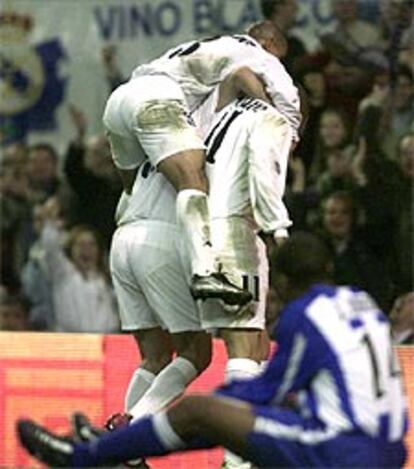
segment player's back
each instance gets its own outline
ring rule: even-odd
[[[205,40],[188,42],[169,50],[159,58],[137,67],[132,74],[132,79],[139,76],[146,75],[164,74],[175,80],[182,88],[186,97],[191,113],[213,89],[232,71],[239,67],[248,66],[260,75],[266,73],[275,84],[279,98],[281,109],[295,107],[290,103],[297,98],[297,90],[281,62],[274,56],[270,54],[256,41],[248,35],[234,35],[217,37]],[[296,110],[289,110],[294,115]]]
[[[401,440],[407,428],[406,404],[398,362],[391,343],[389,325],[387,319],[367,293],[344,287],[316,286],[308,294],[292,304],[284,320],[296,320],[300,324],[298,328],[304,339],[310,343],[310,349],[320,352],[320,357],[305,357],[302,365],[315,368],[317,362],[317,370],[308,387],[301,393],[303,412],[313,414],[313,418],[322,422],[329,428],[345,431],[360,431],[371,436],[392,442]]]
[[[241,98],[233,102],[217,113],[212,112],[215,106],[216,97],[214,92],[202,107],[204,114],[196,117],[205,137],[206,151],[206,172],[209,182],[209,193],[210,215],[213,220],[233,217],[244,218],[254,229],[258,228],[269,231],[288,227],[291,223],[282,201],[284,191],[287,166],[288,150],[291,140],[291,133],[284,117],[274,108],[261,100],[250,98]],[[285,137],[279,139],[279,132],[286,132]],[[204,120],[206,115],[213,118]]]
[[[124,193],[118,205],[116,218],[119,226],[133,223],[137,221],[146,220],[160,221],[171,224],[176,224],[175,211],[176,191],[163,175],[155,170],[155,169],[147,159],[139,168],[134,184],[131,195],[127,196]]]

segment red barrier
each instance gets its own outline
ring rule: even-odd
[[[0,436],[0,468],[42,467],[18,446],[15,434],[15,423],[18,418],[30,417],[59,432],[67,432],[69,428],[68,416],[74,411],[83,410],[95,424],[101,424],[110,413],[121,410],[123,403],[123,396],[130,376],[140,360],[133,340],[127,336],[106,336],[83,334],[0,333]],[[184,454],[151,460],[151,466],[157,469],[194,469],[211,469],[220,467],[222,454],[220,450]],[[210,390],[222,381],[226,355],[221,342],[215,340],[213,363],[206,372],[195,381],[189,389],[194,392]],[[412,422],[414,422],[414,346],[398,349],[405,375]],[[413,426],[407,440],[413,448],[406,468],[414,468],[414,431]]]

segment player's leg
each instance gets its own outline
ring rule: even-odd
[[[136,458],[164,455],[171,452],[192,449],[210,448],[218,445],[228,447],[233,451],[243,455],[247,453],[248,437],[253,429],[255,417],[249,405],[236,400],[211,396],[190,396],[185,398],[168,411],[138,420],[130,426],[102,436],[93,443],[75,444],[55,436],[30,421],[19,421],[18,432],[21,443],[32,454],[40,460],[52,466],[67,467],[96,467],[104,465],[120,463]]]
[[[265,304],[268,288],[268,266],[265,246],[255,234],[250,225],[242,220],[230,220],[213,220],[212,224],[213,232],[213,238],[220,249],[219,254],[224,266],[234,282],[240,282],[250,289],[254,300],[251,305],[251,317],[232,318],[220,312],[212,302],[205,302],[202,309],[204,327],[215,327],[219,329],[219,336],[224,340],[228,357],[225,372],[225,382],[237,379],[249,379],[259,374],[261,370],[260,365],[263,353],[261,339],[265,325]],[[250,464],[243,461],[237,456],[226,450],[224,460],[224,468],[251,468]]]
[[[152,266],[152,262],[157,262],[155,258],[159,253],[158,249],[154,254],[154,248],[150,248],[135,240],[147,236],[148,228],[143,224],[118,228],[114,235],[110,253],[110,267],[112,279],[118,303],[122,330],[133,334],[141,355],[141,363],[131,377],[125,397],[125,410],[128,411],[143,396],[154,380],[156,375],[172,360],[173,348],[169,335],[160,325],[159,319],[149,304],[139,281]]]
[[[254,329],[239,329],[226,328],[220,329],[219,334],[225,343],[228,359],[225,370],[225,382],[229,382],[233,380],[250,379],[261,373],[260,360],[261,356],[260,339],[262,330]],[[252,466],[250,462],[244,460],[238,455],[228,450],[225,450],[222,468],[229,469],[250,469]]]
[[[125,397],[125,403],[124,408],[127,413],[139,401],[152,384],[155,378],[172,360],[173,353],[174,349],[172,344],[170,335],[165,331],[158,327],[150,329],[138,331],[134,333],[134,337],[141,356],[141,362],[138,368],[134,372],[129,382]]]
[[[152,77],[146,84],[145,77],[141,77],[138,91],[141,97],[145,93],[145,101],[137,103],[133,116],[133,132],[145,151],[152,165],[165,176],[177,191],[177,222],[185,239],[191,262],[191,268],[193,276],[191,281],[192,293],[195,298],[218,297],[231,304],[246,304],[250,299],[250,294],[229,283],[223,275],[219,275],[210,235],[208,197],[208,185],[204,170],[205,159],[204,144],[189,114],[181,88],[172,80],[166,77]],[[148,86],[149,90],[144,90],[141,85]]]
[[[173,334],[172,338],[177,354],[173,361],[162,370],[156,377],[151,386],[137,403],[128,411],[132,416],[134,421],[147,415],[153,414],[164,408],[174,400],[181,396],[192,381],[206,369],[211,360],[211,339],[210,335],[202,331],[196,331],[194,332],[185,332],[177,334]]]
[[[149,305],[169,331],[176,351],[176,357],[157,375],[152,384],[140,401],[129,410],[134,419],[159,411],[183,393],[186,388],[208,365],[211,359],[211,337],[202,328],[197,308],[193,298],[190,294],[182,266],[175,245],[175,240],[179,233],[175,227],[171,227],[163,236],[163,248],[156,257],[156,251],[154,251],[153,268],[146,275],[141,284]]]

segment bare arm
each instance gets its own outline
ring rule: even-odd
[[[118,168],[117,169],[122,181],[124,191],[129,195],[131,194],[133,185],[138,171],[139,167],[129,170],[122,170]]]
[[[229,74],[220,84],[218,101],[216,111],[219,111],[236,98],[241,95],[245,95],[251,97],[260,99],[270,104],[273,104],[271,99],[267,94],[263,83],[259,77],[248,67],[245,66],[237,69]]]

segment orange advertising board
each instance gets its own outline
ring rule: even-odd
[[[25,417],[32,418],[60,433],[69,431],[69,417],[73,411],[81,410],[87,414],[95,424],[101,425],[107,416],[122,409],[123,397],[130,375],[140,362],[134,341],[131,337],[119,335],[107,336],[83,334],[72,334],[14,333],[0,332],[0,434],[0,468],[42,467],[18,446],[15,431],[15,423],[18,418]],[[221,466],[222,450],[180,454],[151,460],[151,466],[155,469],[194,469],[214,469]],[[190,391],[210,391],[222,381],[226,357],[221,341],[215,341],[213,364],[190,386]],[[398,350],[404,372],[412,422],[414,422],[414,347],[405,347]],[[412,425],[407,440],[411,447],[410,456],[405,468],[414,468],[414,430]]]

